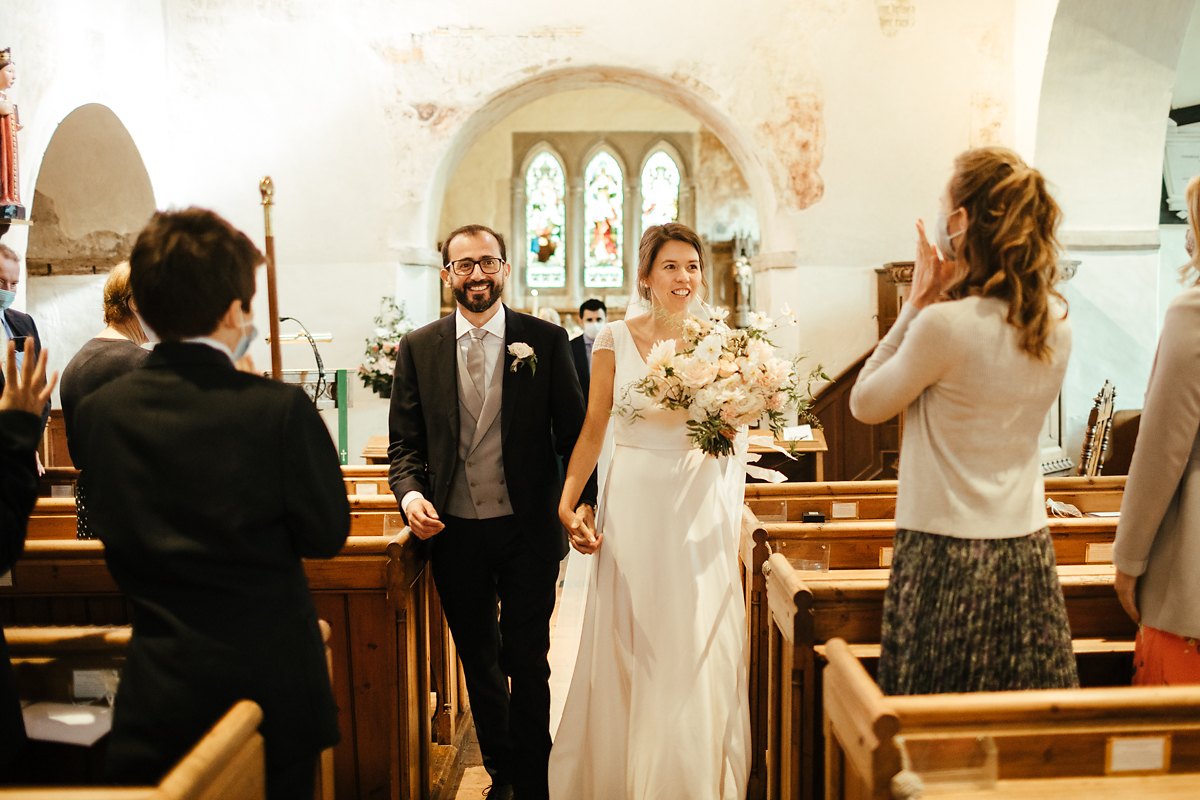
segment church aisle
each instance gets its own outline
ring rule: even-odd
[[[572,550],[561,566],[555,610],[551,620],[551,647],[549,657],[551,669],[551,733],[556,732],[561,716],[575,663],[582,624],[587,589],[589,558]],[[457,779],[451,783],[443,800],[479,800],[492,781],[483,766],[477,738],[473,727],[458,758]]]

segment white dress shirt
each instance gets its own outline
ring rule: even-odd
[[[500,351],[503,346],[506,331],[504,310],[501,306],[498,311],[481,327],[486,333],[483,339],[485,354],[485,372],[484,395],[491,386],[500,357]],[[467,353],[470,346],[470,332],[475,326],[465,319],[460,309],[456,309],[455,315],[456,337],[462,364],[467,364]]]
[[[485,397],[495,378],[496,369],[501,359],[500,352],[504,345],[506,329],[506,315],[503,306],[498,306],[496,313],[481,328],[488,334],[483,337],[483,343],[485,350],[485,380],[484,393]],[[465,318],[460,309],[456,309],[455,318],[456,338],[460,362],[465,365],[467,358],[467,350],[470,346],[470,332],[476,327]],[[400,508],[407,516],[407,509],[412,500],[425,499],[422,493],[414,490],[405,494],[400,503]]]

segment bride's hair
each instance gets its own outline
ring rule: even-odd
[[[703,243],[698,234],[686,225],[676,222],[670,222],[658,225],[654,225],[646,229],[639,244],[639,250],[636,291],[638,296],[648,303],[651,299],[647,281],[655,260],[663,245],[669,241],[678,241],[692,246],[698,254],[704,296],[707,297],[709,288]]]

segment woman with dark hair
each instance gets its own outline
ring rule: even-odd
[[[150,352],[141,346],[147,342],[147,336],[137,316],[129,280],[130,268],[127,261],[114,267],[105,283],[103,291],[103,320],[106,327],[78,351],[63,371],[60,392],[68,449],[73,455],[74,411],[84,397],[114,379],[140,366]],[[86,476],[81,474],[76,482],[75,493],[77,512],[77,537],[81,539],[97,538],[91,528],[87,511]]]
[[[704,249],[696,232],[676,222],[647,228],[639,248],[637,292],[645,313],[631,313],[601,330],[594,343],[587,415],[569,464],[558,513],[577,551],[593,555],[583,630],[574,674],[550,761],[550,797],[575,800],[667,797],[742,800],[749,770],[749,729],[744,607],[737,564],[737,546],[744,478],[741,466],[729,458],[713,458],[694,448],[689,437],[687,412],[645,408],[637,421],[621,416],[613,419],[613,452],[594,528],[588,511],[576,515],[577,499],[597,463],[614,404],[624,387],[646,376],[650,351],[658,341],[674,340],[681,345],[683,322],[706,291]]]
[[[1180,272],[1187,288],[1172,302],[1167,311],[1148,388],[1130,472],[1123,498],[1113,558],[1117,570],[1115,588],[1125,610],[1140,626],[1135,647],[1135,685],[1200,683],[1200,504],[1200,256],[1194,244],[1200,231],[1200,175],[1190,180],[1186,192],[1189,215],[1189,261]]]
[[[1061,387],[1072,342],[1065,302],[1054,288],[1059,250],[1055,233],[1061,214],[1040,173],[1007,148],[980,148],[961,153],[942,201],[935,251],[919,221],[915,274],[902,313],[862,370],[851,395],[851,411],[859,421],[874,425],[905,412],[893,560],[885,601],[878,683],[888,695],[1065,687],[1078,685],[1069,628],[1045,515],[1038,442],[1042,424]]]

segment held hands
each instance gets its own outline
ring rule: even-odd
[[[1114,588],[1118,597],[1120,604],[1127,614],[1135,623],[1140,624],[1140,616],[1136,600],[1136,586],[1138,577],[1127,574],[1118,569],[1115,574]]]
[[[585,555],[591,555],[598,551],[603,541],[603,535],[596,532],[595,527],[594,509],[590,505],[580,504],[575,511],[560,505],[559,512],[560,521],[567,530],[571,545],[579,552]]]
[[[414,498],[405,509],[410,528],[417,537],[423,540],[428,539],[441,532],[445,526],[440,520],[437,512],[432,503],[422,498]]]
[[[946,261],[933,245],[928,240],[923,221],[919,219],[916,224],[918,235],[912,287],[906,302],[918,309],[940,300],[943,292],[954,278],[956,270],[956,261]]]
[[[43,349],[38,356],[34,358],[32,337],[26,337],[23,350],[24,356],[23,364],[19,374],[16,364],[15,351],[15,343],[10,340],[7,344],[5,368],[5,378],[6,382],[3,393],[0,397],[0,411],[18,410],[40,415],[43,410],[58,379],[57,373],[51,376],[50,381],[46,381],[47,350]]]

